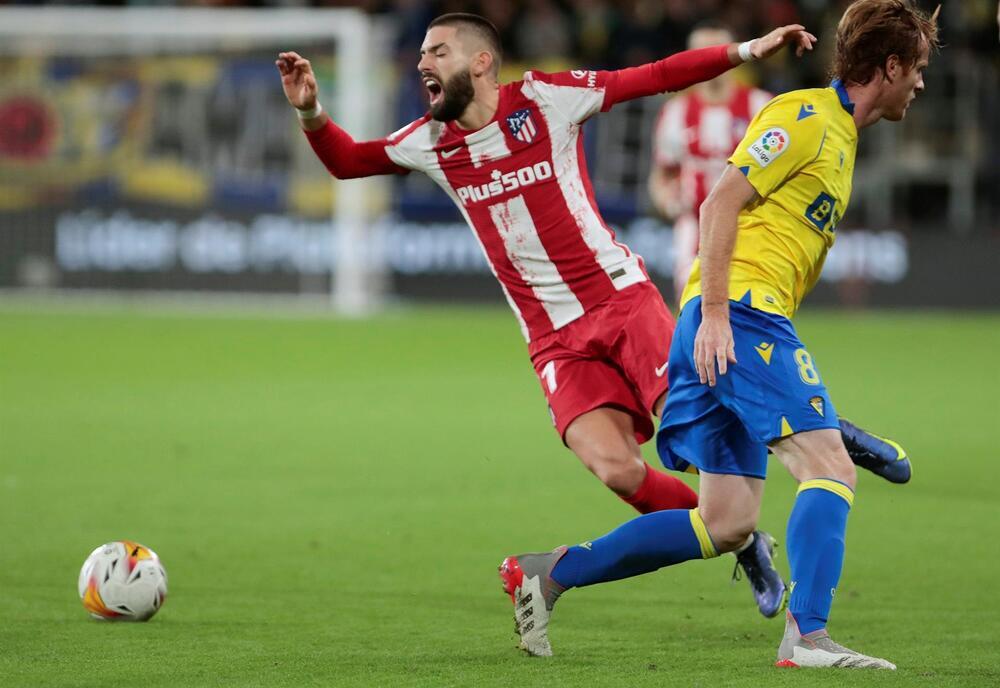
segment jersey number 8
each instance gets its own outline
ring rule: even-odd
[[[815,368],[811,355],[805,349],[799,348],[794,353],[794,358],[798,366],[798,370],[800,377],[806,384],[813,385],[818,385],[821,381],[819,375]]]

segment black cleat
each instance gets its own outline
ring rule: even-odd
[[[781,612],[787,601],[786,586],[773,562],[773,557],[776,541],[771,535],[762,531],[754,531],[751,546],[736,554],[737,566],[734,572],[734,580],[739,579],[739,571],[741,567],[750,584],[755,601],[761,614],[768,618],[773,618]]]
[[[910,480],[912,472],[911,465],[906,452],[898,443],[869,433],[841,417],[839,423],[844,444],[854,464],[884,478],[892,483],[903,484]]]

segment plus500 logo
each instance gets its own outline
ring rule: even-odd
[[[478,186],[469,185],[457,188],[458,195],[464,206],[498,196],[552,177],[553,173],[551,165],[548,161],[544,160],[530,166],[523,167],[515,171],[505,173],[495,170],[492,174],[492,181]]]

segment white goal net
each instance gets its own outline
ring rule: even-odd
[[[0,9],[0,288],[130,289],[331,294],[340,312],[363,313],[379,305],[381,277],[377,258],[365,251],[367,227],[385,206],[384,182],[374,178],[333,183],[311,151],[284,96],[274,62],[279,50],[295,50],[312,59],[320,83],[321,101],[339,123],[357,139],[383,135],[389,89],[380,66],[386,33],[358,10],[126,9],[46,7]]]

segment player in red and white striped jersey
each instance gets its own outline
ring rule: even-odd
[[[523,330],[558,432],[586,466],[623,499],[643,513],[671,508],[694,508],[698,496],[682,482],[645,464],[638,446],[653,435],[651,416],[660,413],[667,389],[666,364],[674,322],[656,288],[650,282],[641,258],[617,240],[598,212],[583,155],[581,126],[588,118],[623,101],[685,87],[716,77],[745,60],[767,57],[789,42],[805,51],[816,39],[799,25],[782,27],[752,42],[714,46],[680,53],[651,64],[615,71],[527,72],[522,81],[498,84],[501,47],[495,27],[477,15],[450,14],[430,23],[418,67],[429,95],[429,113],[385,138],[358,143],[331,121],[318,104],[316,83],[309,62],[294,52],[281,53],[277,62],[288,101],[296,108],[313,149],[332,174],[340,179],[380,174],[426,173],[448,193],[474,232]]]
[[[709,81],[696,84],[688,92],[669,98],[661,109],[654,132],[653,163],[649,180],[649,192],[654,205],[662,215],[673,221],[674,275],[675,297],[679,300],[698,250],[698,211],[711,189],[726,167],[726,161],[743,137],[750,121],[773,96],[768,92],[738,84],[728,72]],[[696,28],[689,36],[688,44],[691,50],[733,41],[732,33],[721,26],[707,23]]]

